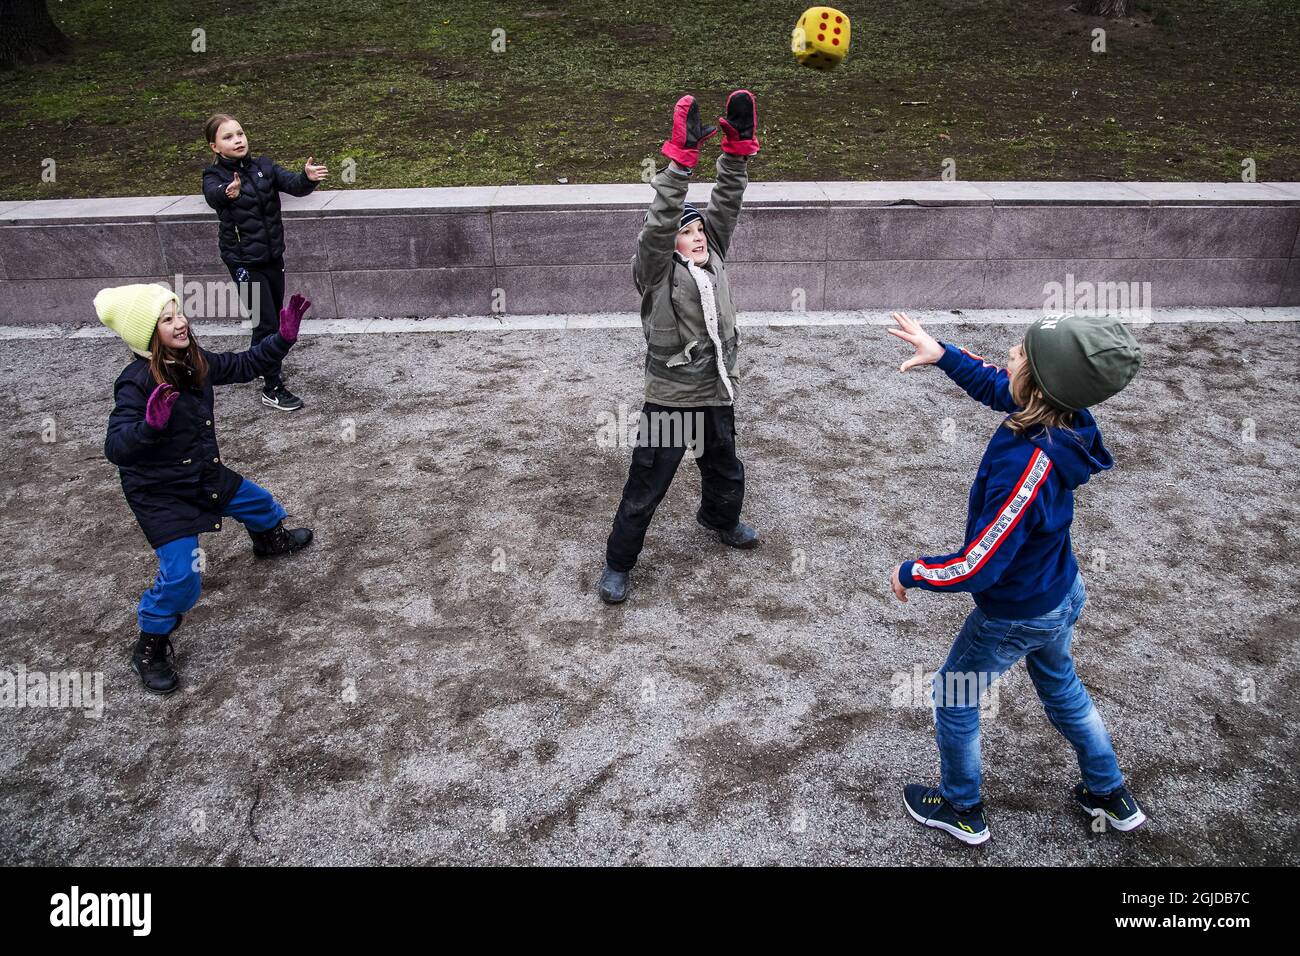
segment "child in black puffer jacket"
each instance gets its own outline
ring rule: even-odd
[[[284,528],[285,509],[263,488],[239,475],[224,463],[216,442],[213,386],[251,381],[278,365],[297,338],[299,325],[311,303],[295,294],[280,318],[278,330],[244,353],[213,353],[199,347],[172,291],[162,285],[136,284],[101,290],[94,303],[101,322],[121,336],[135,356],[118,377],[114,387],[115,403],[105,439],[105,458],[118,467],[124,494],[160,564],[157,578],[138,605],[139,634],[131,663],[147,691],[163,695],[174,691],[179,681],[171,655],[171,634],[199,598],[203,563],[197,535],[221,529],[224,517],[242,522],[252,539],[255,556],[266,557],[296,551],[312,541],[312,530]]]
[[[280,210],[279,191],[295,196],[307,196],[329,174],[326,166],[308,158],[303,173],[292,174],[266,157],[250,157],[247,139],[238,120],[226,113],[212,115],[205,125],[205,137],[217,159],[203,173],[203,194],[208,204],[217,211],[220,222],[219,243],[220,255],[238,286],[246,309],[256,311],[252,342],[254,346],[276,331],[283,302],[285,281],[283,225]],[[262,400],[265,405],[282,410],[297,410],[303,403],[285,387],[279,362],[265,374]]]

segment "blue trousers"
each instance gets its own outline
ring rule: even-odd
[[[157,634],[168,634],[177,626],[180,616],[195,606],[201,592],[201,580],[198,537],[193,535],[170,542],[155,550],[159,560],[159,571],[153,585],[141,598],[137,609],[140,631]],[[250,531],[261,532],[272,528],[287,516],[286,511],[267,490],[245,479],[223,510],[223,515],[238,520]]]
[[[1003,673],[1023,657],[1030,676],[1050,721],[1075,749],[1084,784],[1094,794],[1108,794],[1124,784],[1109,735],[1096,708],[1075,672],[1070,650],[1074,628],[1087,598],[1081,575],[1059,607],[1038,618],[1013,621],[990,618],[977,608],[970,613],[934,683],[936,738],[940,754],[942,795],[961,811],[981,802],[980,718],[979,697]]]

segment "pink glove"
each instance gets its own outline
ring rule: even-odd
[[[156,430],[164,430],[168,423],[174,406],[179,397],[179,393],[172,384],[164,383],[157,386],[150,395],[146,403],[145,423]]]
[[[291,297],[288,305],[283,308],[280,314],[279,335],[291,344],[297,341],[300,324],[311,303],[300,294],[294,293]]]
[[[756,104],[752,93],[748,90],[741,89],[731,92],[726,104],[726,117],[719,117],[719,124],[725,132],[721,148],[724,153],[740,156],[748,156],[757,153],[760,147],[756,134]]]
[[[675,104],[672,135],[662,146],[661,153],[685,167],[693,168],[699,163],[699,145],[718,132],[717,127],[702,128],[699,116],[698,105],[694,97],[688,94],[681,97]]]

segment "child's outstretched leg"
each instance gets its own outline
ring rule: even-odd
[[[182,616],[194,606],[201,592],[201,575],[199,569],[197,536],[189,536],[168,543],[155,550],[159,560],[159,570],[154,584],[140,599],[138,610],[139,636],[133,652],[132,667],[141,679],[144,689],[152,693],[165,695],[175,690],[179,682],[170,635],[180,623]]]
[[[656,510],[669,488],[686,450],[682,435],[653,425],[657,415],[672,414],[675,410],[644,403],[638,433],[638,443],[633,452],[628,476],[607,543],[606,562],[598,586],[601,599],[610,604],[621,603],[628,596],[629,574],[636,563],[643,546],[646,532]],[[668,442],[661,441],[667,435]]]
[[[979,844],[990,838],[981,796],[980,703],[997,679],[1045,635],[1051,633],[1052,619],[1045,618],[1022,622],[993,619],[977,608],[970,612],[945,662],[933,680],[935,729],[941,767],[940,786],[910,784],[904,787],[905,805],[910,815],[920,823],[941,829],[968,844]],[[1025,623],[1041,625],[1026,629]]]
[[[1145,815],[1125,786],[1111,740],[1098,711],[1076,673],[1070,651],[1074,624],[1081,613],[1086,596],[1080,576],[1071,595],[1073,607],[1069,625],[1057,638],[1026,655],[1026,667],[1050,721],[1075,749],[1083,781],[1075,789],[1076,800],[1093,817],[1104,816],[1118,830],[1132,830],[1146,821]]]
[[[236,493],[227,504],[223,514],[243,523],[253,542],[255,556],[262,558],[296,551],[307,546],[313,540],[313,531],[307,528],[285,529],[282,523],[287,513],[266,489],[245,478]]]

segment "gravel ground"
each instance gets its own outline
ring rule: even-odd
[[[1022,665],[1006,676],[984,730],[985,796],[993,839],[973,850],[904,816],[901,785],[938,775],[929,711],[906,692],[914,674],[940,665],[970,600],[918,593],[906,607],[889,597],[887,575],[898,559],[959,547],[969,484],[998,415],[971,402],[937,370],[898,376],[901,348],[878,327],[746,330],[737,432],[748,475],[746,517],[766,535],[758,552],[729,552],[693,524],[699,477],[688,458],[655,521],[627,605],[606,609],[592,593],[630,451],[597,443],[601,416],[639,407],[642,339],[635,330],[306,337],[289,358],[290,381],[309,406],[292,416],[261,409],[252,384],[219,392],[218,421],[225,459],[276,494],[318,536],[310,551],[272,564],[256,563],[238,527],[206,537],[204,597],[175,636],[184,689],[167,700],[144,696],[128,666],[136,600],[157,566],[101,453],[113,382],[126,357],[118,342],[0,341],[0,398],[9,410],[0,433],[0,670],[103,672],[103,716],[52,707],[0,708],[0,862],[32,864],[495,863],[1296,864],[1298,588],[1283,572],[1299,547],[1297,324],[1152,326],[1138,331],[1147,364],[1135,384],[1098,414],[1117,467],[1080,490],[1074,532],[1090,595],[1076,638],[1077,666],[1113,734],[1122,766],[1152,821],[1136,834],[1093,833],[1068,796],[1078,767],[1042,712]],[[987,356],[1004,356],[1024,327],[949,325],[941,334]]]

